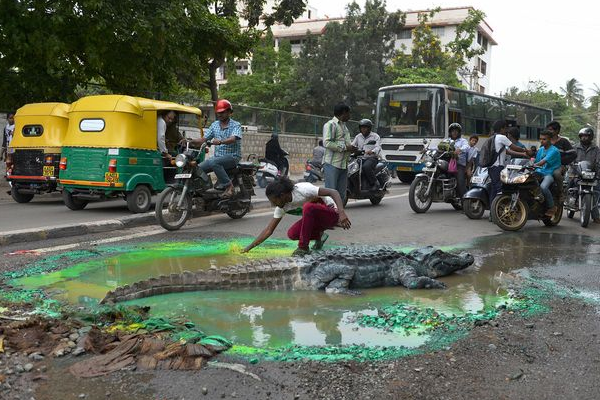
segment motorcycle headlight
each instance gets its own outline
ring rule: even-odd
[[[176,166],[180,168],[184,167],[186,163],[187,159],[187,158],[184,154],[180,154],[176,156],[175,161]]]
[[[424,167],[431,168],[432,168],[434,164],[433,163],[432,161],[426,161],[424,165],[426,166]]]
[[[348,167],[348,174],[351,175],[357,172],[359,168],[359,166],[357,162],[352,162]]]
[[[581,174],[582,178],[585,179],[594,179],[595,177],[595,172],[593,171],[582,171]]]
[[[509,173],[507,169],[503,169],[501,172],[500,176],[501,182],[505,183],[509,183],[510,179],[509,178]]]
[[[518,175],[512,179],[510,183],[516,184],[520,184],[525,183],[528,177],[528,175]]]

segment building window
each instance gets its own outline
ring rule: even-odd
[[[401,29],[397,36],[397,39],[411,39],[412,35],[412,29]]]
[[[480,32],[478,32],[477,41],[477,42],[483,49],[487,51],[488,49],[488,39]]]
[[[481,93],[485,93],[485,87],[481,85],[477,84],[477,91]]]
[[[480,58],[478,58],[478,66],[477,64],[478,69],[483,75],[487,75],[487,63]]]
[[[432,27],[431,29],[433,34],[438,35],[436,36],[440,37],[444,36],[445,32],[445,27],[443,26],[438,26],[436,27]]]

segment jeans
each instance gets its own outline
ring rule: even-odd
[[[370,186],[376,185],[377,181],[375,173],[375,168],[378,162],[378,159],[374,157],[368,157],[363,159],[362,166],[362,173],[365,177]]]
[[[325,188],[334,189],[338,191],[343,202],[346,198],[347,184],[347,169],[342,169],[334,167],[330,164],[324,164],[324,172]]]
[[[230,179],[226,172],[226,170],[235,168],[237,164],[237,160],[233,156],[225,155],[226,156],[214,157],[206,160],[199,164],[199,166],[205,173],[214,172],[217,178],[218,182],[221,186],[228,186],[232,183]]]
[[[494,166],[488,168],[488,172],[491,182],[491,189],[489,194],[490,208],[494,199],[501,190],[502,186],[502,181],[501,183],[500,176],[501,172],[504,168],[504,166]]]
[[[545,198],[545,203],[547,208],[550,208],[554,206],[554,202],[552,194],[550,188],[554,181],[554,178],[552,174],[548,175],[544,175],[543,178],[542,182],[540,183],[540,187]]]
[[[304,249],[308,249],[310,240],[316,240],[320,239],[324,230],[334,228],[338,221],[339,215],[335,209],[322,203],[307,202],[303,205],[302,218],[291,226],[288,231],[288,237],[292,240],[299,240],[298,247]]]
[[[462,198],[466,191],[466,166],[465,166],[458,164],[457,167],[457,193],[459,198]]]
[[[594,221],[598,220],[600,217],[600,209],[599,211],[600,203],[600,188],[599,186],[595,186],[593,192],[593,194],[591,216]]]

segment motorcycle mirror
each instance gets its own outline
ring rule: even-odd
[[[423,139],[423,144],[427,144],[428,143],[426,139]]]

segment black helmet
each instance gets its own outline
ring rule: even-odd
[[[450,124],[448,128],[448,132],[449,132],[454,129],[458,130],[459,136],[461,135],[462,131],[462,126],[458,123],[455,122],[455,123]]]
[[[590,127],[584,127],[578,132],[578,136],[581,138],[582,135],[589,135],[592,140],[594,137],[594,132],[592,128]]]
[[[359,122],[359,129],[362,126],[368,126],[370,128],[374,127],[373,126],[373,124],[371,120],[367,119],[361,119]]]

